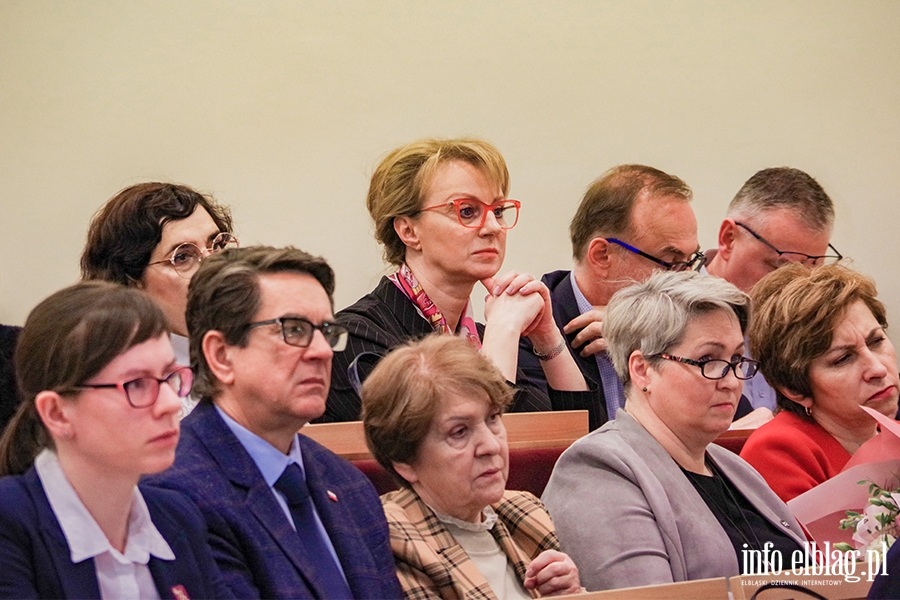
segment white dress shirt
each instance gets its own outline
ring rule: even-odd
[[[148,566],[150,556],[164,560],[175,560],[175,554],[152,522],[147,506],[139,490],[135,486],[128,522],[128,529],[125,550],[122,554],[112,546],[100,527],[83,504],[63,472],[56,454],[52,450],[44,449],[35,460],[35,467],[44,490],[69,546],[71,559],[74,564],[93,558],[101,596],[105,599],[150,599],[155,600],[160,598]]]

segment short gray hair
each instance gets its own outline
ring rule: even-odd
[[[748,219],[774,209],[787,209],[792,211],[813,231],[823,231],[832,227],[835,215],[833,203],[831,199],[822,187],[813,177],[801,170],[788,167],[778,167],[760,170],[745,182],[729,205],[728,216]]]
[[[627,389],[630,385],[629,357],[637,349],[646,357],[665,352],[680,343],[691,318],[716,311],[732,311],[737,317],[743,334],[749,321],[750,297],[730,283],[720,278],[689,271],[685,272],[657,272],[644,282],[620,290],[611,298],[603,325],[603,334],[608,343],[608,354],[620,379]]]

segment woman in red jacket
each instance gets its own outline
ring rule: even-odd
[[[856,450],[877,433],[876,421],[859,407],[866,406],[892,418],[897,415],[899,382],[895,351],[885,332],[887,325],[885,306],[878,300],[874,281],[839,264],[810,268],[791,263],[776,270],[758,283],[752,293],[755,310],[749,333],[751,354],[759,359],[761,372],[776,390],[778,407],[775,418],[752,434],[740,455],[757,469],[780,497],[788,501],[839,473]]]

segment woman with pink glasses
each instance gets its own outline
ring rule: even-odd
[[[128,288],[97,281],[80,283],[53,294],[31,311],[22,332],[14,361],[24,400],[0,441],[0,598],[207,598],[228,596],[207,543],[206,526],[198,509],[179,493],[137,485],[141,475],[161,472],[173,463],[179,436],[180,399],[191,391],[192,371],[176,364],[163,312],[143,293]]]
[[[360,416],[359,384],[382,356],[394,347],[436,331],[464,337],[490,359],[517,390],[511,411],[534,411],[580,407],[595,401],[597,385],[585,381],[554,322],[547,287],[529,275],[512,272],[497,276],[505,257],[507,231],[517,224],[520,202],[508,199],[509,175],[505,161],[493,145],[478,139],[423,139],[391,151],[374,171],[366,203],[375,226],[375,237],[384,247],[384,259],[396,268],[392,274],[383,278],[376,289],[351,306],[337,313],[337,321],[351,331],[347,350],[335,354],[330,393],[323,421],[357,420]],[[540,359],[549,387],[549,392],[527,380],[518,368],[519,337],[527,335]],[[475,322],[469,298],[479,281],[487,291],[484,326]]]

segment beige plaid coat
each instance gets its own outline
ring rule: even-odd
[[[382,502],[390,529],[391,544],[401,585],[407,599],[468,599],[497,600],[487,581],[465,552],[435,515],[412,490],[403,489],[383,495]],[[520,581],[524,581],[526,569],[530,562],[542,552],[549,549],[559,550],[559,545],[551,519],[539,499],[527,492],[506,491],[501,501],[492,506],[499,518],[491,532],[510,561]]]

